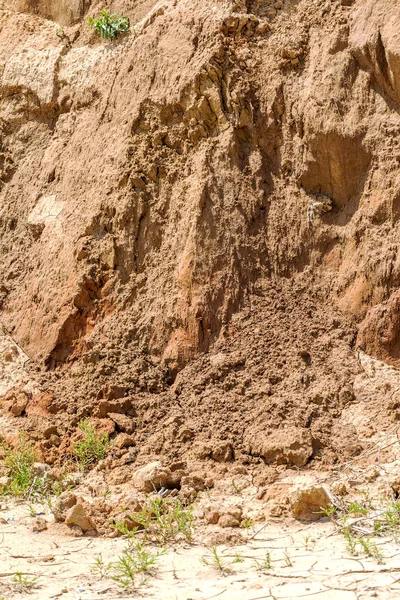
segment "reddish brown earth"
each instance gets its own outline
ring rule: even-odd
[[[368,432],[352,422],[352,406],[361,406],[366,394],[356,383],[362,374],[358,351],[399,368],[400,78],[399,7],[389,0],[167,1],[64,2],[60,0],[0,2],[0,183],[0,321],[29,359],[25,366],[36,384],[24,393],[21,382],[2,396],[5,410],[23,402],[16,423],[40,443],[45,459],[53,462],[65,457],[78,420],[88,415],[112,434],[123,431],[132,436],[139,464],[160,456],[167,460],[317,465],[357,454],[368,436],[398,420],[397,388],[385,380],[376,387],[364,413],[372,416]],[[85,15],[96,15],[104,7],[129,17],[136,30],[114,42],[103,41],[89,28]]]

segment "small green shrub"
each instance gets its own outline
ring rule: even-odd
[[[254,559],[255,565],[257,570],[262,572],[265,571],[272,569],[272,565],[271,554],[268,550],[265,556],[262,560]]]
[[[17,572],[13,578],[13,585],[15,589],[18,593],[29,593],[33,589],[37,587],[37,578]]]
[[[84,433],[84,439],[74,444],[74,452],[78,460],[81,469],[85,470],[92,464],[104,458],[107,452],[109,444],[109,438],[107,433],[98,434],[93,426],[89,424],[88,419],[85,419],[78,423],[78,428]]]
[[[34,449],[26,444],[25,439],[22,433],[19,439],[19,444],[17,448],[4,450],[5,454],[4,464],[7,470],[7,474],[11,479],[11,484],[2,491],[6,494],[21,495],[25,493],[34,484],[34,479],[32,467],[37,458]]]
[[[174,541],[178,538],[183,538],[190,542],[192,538],[194,518],[191,507],[184,508],[178,499],[170,500],[158,497],[147,502],[139,513],[135,513],[131,515],[126,515],[138,526],[129,530],[124,522],[116,522],[112,527],[128,537],[133,537],[137,534],[142,533],[145,539],[162,545],[168,542]]]
[[[105,564],[100,554],[96,559],[95,564],[91,567],[91,571],[102,579],[107,576],[124,588],[132,590],[137,590],[145,583],[148,576],[154,576],[157,571],[157,559],[166,551],[162,550],[154,553],[147,549],[141,541],[136,542],[130,541],[128,546],[117,559],[116,562]]]
[[[101,37],[108,39],[116,39],[120,34],[128,32],[129,28],[129,21],[128,17],[120,17],[114,14],[111,14],[104,10],[103,10],[100,17],[96,19],[89,17],[88,21],[90,26],[94,28],[99,33]]]
[[[235,561],[230,561],[222,557],[218,553],[217,545],[213,545],[209,550],[208,548],[209,556],[203,556],[200,561],[205,565],[211,567],[225,575],[231,573],[231,566]]]

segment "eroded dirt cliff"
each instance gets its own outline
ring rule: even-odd
[[[19,349],[3,361],[19,361],[25,352],[24,374],[6,388],[3,405],[10,408],[25,395],[17,425],[29,430],[50,462],[67,452],[77,422],[84,416],[94,417],[101,428],[133,434],[139,462],[153,455],[192,460],[288,462],[302,466],[317,458],[328,463],[359,452],[367,438],[399,418],[397,395],[399,352],[400,80],[399,7],[389,0],[167,1],[64,2],[57,0],[3,2],[0,14],[0,258],[0,320]],[[85,19],[104,8],[129,16],[132,32],[111,43],[100,40]],[[367,362],[391,374],[368,388]]]

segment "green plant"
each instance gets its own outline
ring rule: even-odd
[[[222,573],[223,574],[227,574],[231,572],[230,565],[233,564],[229,561],[219,556],[218,551],[216,545],[213,545],[209,550],[208,548],[209,553],[209,557],[203,556],[201,560],[204,565],[209,566]]]
[[[379,548],[377,547],[376,543],[372,542],[369,537],[367,538],[360,538],[358,541],[367,556],[376,560],[380,565],[383,561],[383,555]]]
[[[147,550],[142,541],[135,544],[130,544],[124,551],[117,561],[108,565],[108,570],[111,576],[111,579],[123,587],[136,589],[145,583],[147,575],[155,575],[157,568],[156,563],[159,556],[164,553],[164,549],[154,554]]]
[[[251,519],[245,518],[241,523],[241,527],[247,529],[245,530],[249,530],[254,524],[254,523]]]
[[[95,29],[99,33],[101,37],[109,39],[115,39],[121,34],[129,31],[129,21],[128,17],[122,17],[109,13],[105,10],[103,10],[99,18],[95,19],[91,17],[88,18],[89,25]]]
[[[104,458],[107,452],[109,445],[109,438],[107,433],[100,434],[96,432],[94,426],[89,424],[88,418],[78,422],[78,427],[84,435],[84,439],[74,444],[74,452],[78,460],[81,469],[86,470],[91,465]]]
[[[259,561],[260,560],[255,559],[256,569],[260,571],[264,571],[269,570],[272,568],[271,559],[271,555],[269,551],[267,551],[265,556],[263,560]]]
[[[26,444],[24,435],[21,433],[19,437],[19,444],[17,448],[11,449],[4,449],[5,455],[4,463],[7,470],[7,475],[11,478],[11,482],[8,486],[4,488],[4,493],[8,493],[14,495],[22,495],[36,482],[33,473],[33,464],[37,459],[34,449]]]
[[[284,557],[285,565],[286,567],[290,567],[294,565],[293,564],[289,553],[287,549],[284,552]]]
[[[175,540],[179,537],[183,537],[187,541],[191,541],[193,532],[193,516],[192,507],[184,508],[178,499],[171,501],[160,497],[156,497],[148,502],[139,513],[135,513],[129,517],[133,523],[139,524],[131,532],[127,531],[126,525],[124,523],[125,530],[121,528],[121,524],[117,524],[113,526],[123,533],[131,537],[138,533],[143,533],[145,538],[149,540],[164,544],[169,541]]]
[[[361,516],[367,515],[369,511],[368,507],[363,503],[360,503],[354,502],[349,504],[347,508],[349,513],[356,517]]]
[[[322,508],[321,506],[321,510],[320,512],[326,516],[332,521],[333,521],[337,511],[336,507],[331,504],[329,504],[327,508]]]
[[[357,554],[356,545],[357,547],[357,539],[352,535],[351,528],[347,526],[343,528],[343,533],[347,543],[347,548],[351,555],[356,556]]]
[[[31,517],[36,517],[37,515],[36,509],[35,508],[32,504],[28,504],[27,507],[28,515]]]
[[[244,562],[244,559],[240,556],[238,552],[237,551],[233,559],[232,563],[240,563]]]
[[[12,581],[18,593],[28,592],[36,587],[37,587],[37,578],[22,574],[21,572],[17,572],[14,576]]]
[[[236,483],[234,479],[233,478],[231,484],[233,489],[236,494],[241,495],[242,495],[242,493],[240,489]]]
[[[305,535],[303,539],[304,539],[304,545],[306,550],[310,549],[309,548],[310,543],[310,539],[311,539],[309,535]]]
[[[104,562],[101,554],[99,554],[95,559],[95,563],[91,567],[91,572],[95,575],[96,575],[101,579],[102,579],[108,574],[110,567],[110,566],[105,564]]]

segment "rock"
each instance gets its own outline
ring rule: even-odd
[[[66,518],[68,510],[76,504],[77,500],[76,496],[68,491],[64,491],[58,498],[55,502],[52,507],[52,511],[56,521],[59,522],[64,522]]]
[[[206,486],[205,485],[205,481],[203,477],[199,475],[195,474],[190,474],[192,475],[187,475],[182,477],[180,481],[181,486],[187,486],[193,488],[196,492],[204,490]]]
[[[220,507],[216,506],[207,506],[204,510],[204,515],[205,521],[209,524],[217,524],[219,520],[222,515],[222,511]]]
[[[47,524],[46,520],[42,517],[37,517],[34,522],[32,526],[32,531],[35,532],[41,532],[47,530]]]
[[[312,455],[313,451],[311,434],[309,430],[301,428],[290,427],[286,429],[276,430],[266,435],[262,434],[254,435],[248,442],[248,450],[250,454],[263,457],[269,463],[278,464],[292,464],[296,466],[304,466]]]
[[[339,496],[343,496],[347,494],[348,492],[345,482],[341,481],[336,481],[331,484],[331,489],[333,493]]]
[[[135,429],[135,420],[130,417],[126,415],[117,413],[113,413],[109,412],[107,417],[113,421],[120,431],[128,434],[132,434]]]
[[[198,442],[193,444],[192,449],[193,454],[196,458],[201,459],[205,459],[211,456],[212,451],[210,447],[202,442]]]
[[[232,515],[228,514],[223,514],[220,518],[218,522],[218,525],[224,528],[229,527],[238,527],[240,526],[240,522]]]
[[[236,505],[230,507],[226,510],[226,514],[233,516],[236,520],[240,522],[242,517],[242,513],[243,513],[242,507]]]
[[[32,467],[32,472],[34,477],[43,478],[43,479],[50,476],[51,474],[51,467],[48,465],[44,463],[35,462]]]
[[[242,516],[242,508],[236,505],[229,507],[224,507],[209,505],[204,510],[204,517],[205,521],[209,524],[217,524],[223,527],[239,527]]]
[[[22,392],[20,392],[13,395],[12,403],[9,409],[12,415],[17,417],[22,415],[26,408],[28,404],[29,400],[29,396]]]
[[[218,462],[230,462],[233,458],[233,450],[231,444],[227,443],[221,443],[213,450],[211,455],[212,459]]]
[[[82,537],[83,535],[83,530],[77,525],[72,525],[68,527],[68,533],[74,537]]]
[[[378,478],[380,474],[379,468],[374,465],[371,465],[371,466],[367,468],[364,475],[365,479],[367,482],[371,482]]]
[[[134,445],[134,438],[126,433],[122,433],[118,434],[115,440],[115,445],[120,449],[122,449],[130,447]]]
[[[95,525],[87,514],[86,510],[82,504],[75,504],[72,508],[68,509],[66,514],[65,523],[70,526],[75,525],[79,527],[84,532],[90,531],[96,529]]]
[[[164,487],[168,487],[171,483],[172,479],[172,475],[170,469],[163,467],[159,461],[154,461],[136,471],[133,475],[132,484],[141,491],[148,492],[157,491]]]
[[[136,448],[129,448],[129,450],[122,455],[120,459],[120,463],[123,464],[129,464],[135,462],[137,457],[138,452]]]
[[[324,516],[322,509],[327,509],[331,501],[329,495],[325,487],[317,484],[308,483],[306,484],[301,484],[293,490],[289,492],[289,503],[292,514],[297,520],[306,521],[316,521]]]
[[[12,484],[12,478],[7,476],[3,476],[1,477],[0,478],[0,488],[5,488]]]

